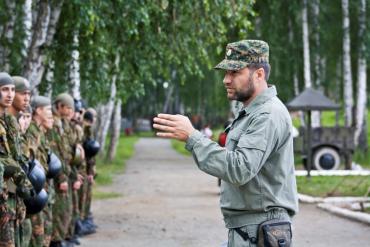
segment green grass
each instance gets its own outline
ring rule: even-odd
[[[99,190],[95,187],[94,187],[92,195],[94,199],[100,200],[104,199],[108,199],[120,197],[122,196],[122,194],[113,192],[104,192]]]
[[[171,140],[171,144],[173,149],[174,149],[179,153],[183,155],[190,156],[191,156],[191,153],[185,149],[185,143],[177,140]]]
[[[327,197],[328,196],[364,196],[370,186],[370,176],[315,176],[310,178],[299,176],[297,178],[297,182],[298,192],[301,193],[313,196]]]
[[[112,162],[108,162],[103,159],[105,158],[98,157],[96,163],[96,168],[97,172],[96,183],[98,185],[108,185],[112,183],[114,174],[119,174],[123,172],[125,167],[125,161],[133,155],[134,151],[134,145],[139,138],[140,137],[134,136],[121,136],[117,149],[116,157]]]

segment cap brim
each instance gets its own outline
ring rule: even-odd
[[[224,59],[224,60],[219,63],[219,64],[214,67],[214,69],[218,69],[229,70],[236,71],[244,68],[248,66],[248,63],[240,61],[236,61]]]

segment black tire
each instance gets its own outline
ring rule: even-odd
[[[339,168],[340,164],[340,156],[337,150],[331,147],[325,146],[319,148],[314,152],[313,157],[312,164],[313,162],[313,167],[317,170],[336,170]]]

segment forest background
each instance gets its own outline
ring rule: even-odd
[[[276,85],[281,99],[287,102],[306,88],[314,88],[321,91],[331,99],[341,105],[340,118],[344,126],[354,126],[356,130],[354,136],[359,152],[366,153],[368,146],[368,104],[369,70],[367,66],[370,56],[370,36],[367,30],[370,21],[369,10],[370,0],[337,0],[331,1],[309,0],[205,0],[201,1],[189,0],[112,0],[108,1],[92,0],[23,0],[18,1],[2,0],[0,4],[0,71],[8,71],[12,75],[22,75],[30,80],[34,94],[53,96],[67,90],[77,99],[81,98],[90,106],[96,108],[100,117],[96,129],[97,138],[106,150],[106,155],[113,159],[119,138],[121,118],[150,118],[159,112],[180,113],[201,116],[204,123],[223,124],[229,117],[230,105],[226,98],[222,82],[223,74],[212,69],[224,56],[226,43],[244,39],[262,39],[268,42],[270,47],[270,61],[272,69],[269,82]],[[320,125],[319,115],[315,116],[313,125]],[[105,143],[110,131],[111,137],[109,143]]]

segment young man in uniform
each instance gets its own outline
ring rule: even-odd
[[[45,134],[49,126],[49,118],[52,117],[51,102],[49,98],[42,96],[35,96],[32,101],[31,104],[33,115],[31,124],[28,129],[27,134],[29,146],[31,149],[35,158],[40,162],[47,174],[48,171],[48,156],[50,149],[49,143],[46,138]],[[49,178],[45,184],[44,188],[49,194],[48,203],[41,212],[38,213],[31,216],[32,226],[32,235],[30,247],[47,247],[50,245],[52,230],[52,212],[54,184],[52,180]]]
[[[220,204],[226,226],[229,230],[228,239],[228,246],[257,246],[257,241],[265,241],[259,233],[259,226],[273,219],[280,227],[275,233],[283,233],[287,235],[276,240],[290,247],[291,237],[290,222],[292,217],[298,210],[298,203],[294,171],[292,125],[287,109],[277,96],[276,88],[267,84],[270,67],[269,62],[269,48],[266,42],[259,40],[244,40],[227,45],[225,59],[214,68],[225,70],[225,76],[223,82],[227,92],[228,99],[242,102],[243,106],[227,130],[228,134],[225,148],[203,136],[199,131],[195,130],[187,117],[179,115],[160,114],[154,120],[154,127],[160,131],[157,135],[161,137],[172,138],[186,142],[186,149],[191,152],[200,170],[221,179],[221,195]]]
[[[70,131],[69,124],[70,118],[74,110],[74,102],[72,97],[68,94],[62,93],[55,98],[53,105],[54,127],[48,134],[48,139],[50,142],[51,148],[56,152],[57,156],[61,159],[63,167],[62,170],[54,180],[55,190],[55,202],[52,209],[53,213],[53,229],[51,245],[49,246],[63,246],[70,243],[65,241],[68,235],[68,230],[70,226],[72,218],[72,182],[70,178],[72,170],[70,163],[72,159],[72,155],[73,151],[70,142],[68,134]]]
[[[30,100],[31,96],[30,85],[29,81],[25,78],[20,76],[12,76],[15,86],[15,94],[14,99],[11,106],[8,111],[13,117],[17,118],[17,126],[19,138],[19,144],[21,148],[22,157],[28,160],[29,156],[25,154],[23,149],[22,126],[19,125],[18,118],[23,112],[26,112],[28,107],[30,107]],[[28,246],[30,237],[29,227],[29,223],[30,219],[25,217],[26,212],[26,208],[21,198],[18,198],[17,205],[17,209],[16,209],[19,222],[19,226],[17,230],[19,233],[19,242],[20,240],[19,246]]]
[[[7,114],[7,109],[12,105],[15,94],[15,87],[13,79],[6,73],[2,72],[0,75],[0,146],[0,160],[4,166],[4,180],[5,184],[3,192],[0,199],[0,247],[5,246],[9,247],[16,246],[21,246],[21,237],[19,229],[25,216],[25,212],[20,212],[19,208],[25,208],[22,199],[28,198],[36,194],[23,169],[27,169],[26,161],[22,155],[21,151],[20,134],[19,126],[14,116]]]

